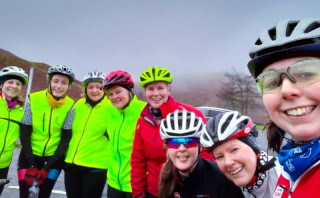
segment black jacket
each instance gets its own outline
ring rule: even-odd
[[[190,198],[203,197],[210,198],[208,197],[221,198],[242,198],[243,196],[240,188],[234,185],[234,183],[227,179],[221,171],[218,168],[215,162],[209,161],[198,157],[198,162],[194,170],[186,180],[182,182],[180,181],[176,183],[176,186],[172,197],[177,198]]]

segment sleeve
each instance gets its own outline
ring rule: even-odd
[[[68,113],[63,125],[63,129],[67,130],[71,130],[72,129],[72,125],[74,117],[74,104]]]
[[[69,145],[70,140],[72,135],[72,126],[74,115],[74,106],[73,106],[70,111],[69,111],[65,120],[64,123],[61,133],[61,139],[57,148],[53,156],[51,156],[47,163],[45,167],[45,169],[49,169],[53,166],[62,158],[66,151]]]
[[[24,116],[22,120],[22,123],[20,127],[20,139],[22,147],[22,149],[21,151],[28,163],[28,166],[31,167],[35,166],[35,162],[32,151],[31,142],[32,124],[32,114],[29,99],[26,103],[26,104],[24,112]]]
[[[138,123],[136,129],[133,145],[133,149],[131,157],[131,176],[132,196],[133,198],[138,197],[143,197],[145,193],[147,190],[147,167],[144,149],[144,144],[143,140],[141,136],[142,126],[141,119],[143,118],[139,118]]]

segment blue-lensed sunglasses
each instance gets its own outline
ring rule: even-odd
[[[198,139],[194,138],[172,138],[174,139],[169,139],[167,142],[167,147],[170,148],[178,149],[180,147],[181,143],[187,148],[197,147],[198,145]]]

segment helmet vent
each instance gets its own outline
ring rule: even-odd
[[[276,40],[276,30],[277,29],[273,28],[268,31],[268,32],[271,39],[272,40],[274,40],[272,41]]]
[[[168,74],[164,75],[164,77],[170,77],[170,73],[166,73]]]
[[[255,45],[261,45],[262,43],[260,39],[258,39],[255,43]]]
[[[286,32],[286,36],[289,37],[291,35],[298,23],[299,22],[295,21],[293,22],[288,24]]]
[[[320,24],[317,22],[315,22],[311,24],[305,29],[304,33],[308,33],[319,28],[320,26]]]

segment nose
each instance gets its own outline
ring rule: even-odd
[[[224,162],[225,166],[228,166],[226,167],[231,166],[234,164],[234,158],[233,160],[232,156],[228,155],[225,155],[224,159],[225,157]]]
[[[282,83],[280,88],[281,90],[281,94],[284,99],[288,99],[288,100],[292,99],[301,95],[301,90],[297,85],[297,84],[291,81],[288,77],[284,77],[282,80]]]
[[[187,149],[183,143],[180,143],[178,150],[179,151],[185,151]]]

